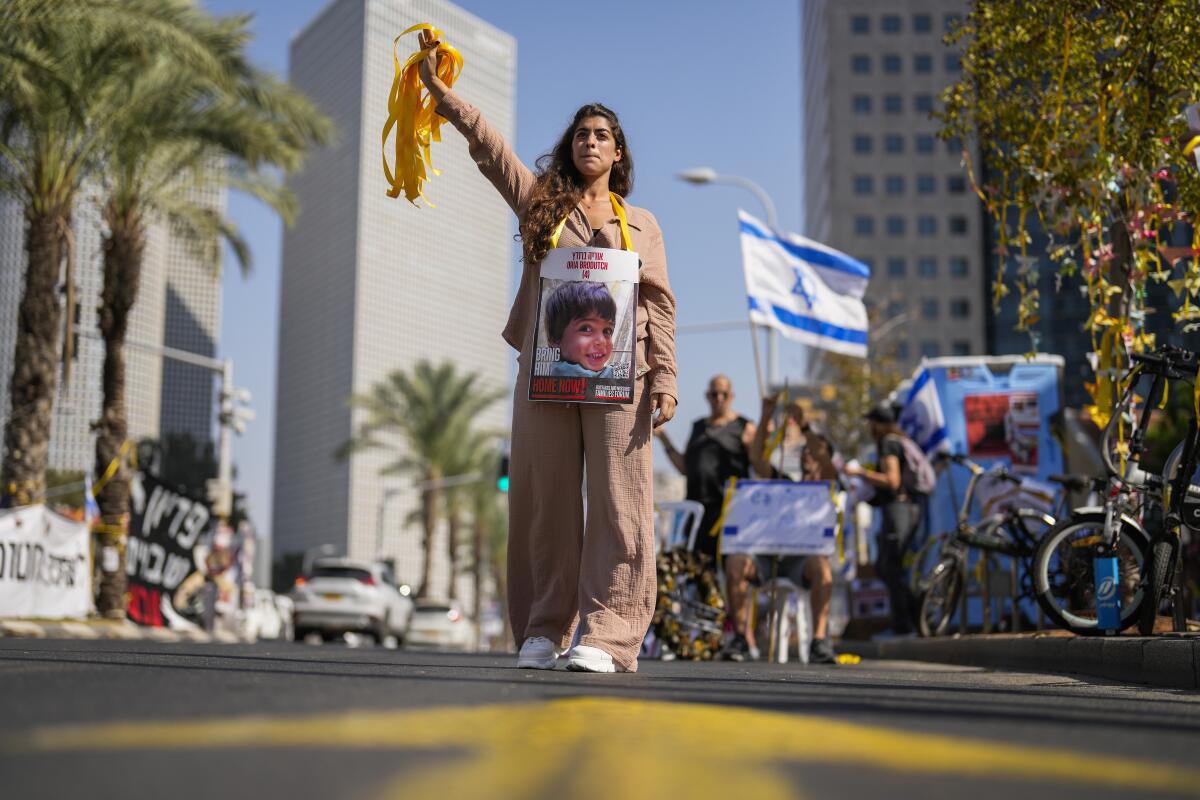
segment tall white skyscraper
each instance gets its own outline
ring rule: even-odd
[[[961,146],[936,138],[940,123],[929,115],[938,107],[940,91],[960,77],[958,53],[941,42],[943,34],[967,13],[965,0],[802,0],[806,234],[869,263],[873,271],[866,299],[878,310],[877,330],[891,322],[885,339],[894,343],[901,368],[909,368],[924,357],[985,353],[984,217],[960,164]]]
[[[387,96],[393,79],[392,40],[413,23],[431,22],[462,52],[466,67],[457,87],[510,141],[514,131],[515,39],[449,3],[436,0],[333,0],[292,42],[290,80],[331,116],[341,132],[335,145],[312,155],[292,184],[301,202],[301,217],[284,233],[277,396],[273,547],[276,557],[327,544],[353,557],[374,558],[378,532],[383,531],[382,555],[396,559],[399,579],[417,581],[422,564],[419,526],[404,524],[421,497],[411,476],[382,477],[379,470],[401,454],[369,451],[339,462],[333,454],[351,435],[358,416],[346,403],[352,393],[364,392],[395,369],[411,369],[418,360],[451,361],[492,388],[506,388],[514,355],[500,337],[509,306],[513,222],[511,212],[469,157],[462,137],[447,123],[431,157],[442,173],[425,186],[436,208],[415,208],[402,199],[388,199],[381,164],[380,133],[387,118]],[[440,542],[435,551],[433,594],[445,592],[446,572]],[[493,430],[506,424],[505,404],[499,403],[478,423]],[[400,44],[402,60],[416,45],[415,35]]]

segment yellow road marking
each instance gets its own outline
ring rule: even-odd
[[[8,743],[7,751],[184,750],[243,747],[304,747],[466,751],[396,777],[379,797],[486,797],[506,800],[553,793],[566,797],[660,798],[668,793],[700,798],[742,796],[772,800],[797,796],[789,778],[776,767],[787,762],[867,766],[905,774],[1061,782],[1196,795],[1200,771],[1141,761],[1060,749],[1031,747],[890,729],[813,717],[731,707],[604,698],[576,698],[543,703],[370,712],[359,711],[290,718],[241,718],[178,722],[46,727]]]

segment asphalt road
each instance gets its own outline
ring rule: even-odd
[[[1043,675],[897,662],[836,666],[644,662],[636,675],[599,675],[515,670],[513,656],[462,655],[283,644],[248,646],[0,639],[0,798],[177,799],[199,798],[615,798],[964,797],[1033,800],[1079,796],[1104,798],[1200,796],[1200,694]]]

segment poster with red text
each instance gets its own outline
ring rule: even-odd
[[[1033,392],[1004,392],[969,395],[963,398],[968,444],[968,454],[971,458],[980,459],[1008,457],[1016,471],[1036,471],[1038,463],[1038,439],[1041,424],[1038,395]]]
[[[637,254],[626,250],[581,247],[552,249],[542,263],[534,357],[530,369],[529,400],[621,404],[633,403],[635,368],[635,331],[639,260]]]

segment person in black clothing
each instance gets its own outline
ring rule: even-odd
[[[857,465],[847,465],[843,470],[844,475],[861,477],[875,490],[871,503],[881,510],[881,527],[878,535],[876,567],[880,578],[888,587],[892,611],[892,634],[900,636],[913,635],[914,601],[905,578],[902,560],[920,521],[920,506],[903,486],[904,450],[900,437],[906,435],[897,427],[895,415],[889,405],[875,406],[865,417],[877,447],[877,469],[873,470]]]
[[[750,463],[748,448],[755,435],[756,425],[732,410],[734,394],[730,378],[717,374],[710,381],[706,395],[711,411],[709,416],[696,420],[684,451],[676,449],[661,427],[655,429],[671,462],[687,480],[687,498],[701,503],[705,509],[694,549],[716,559],[718,538],[711,530],[720,516],[726,482],[732,477],[748,478]]]

